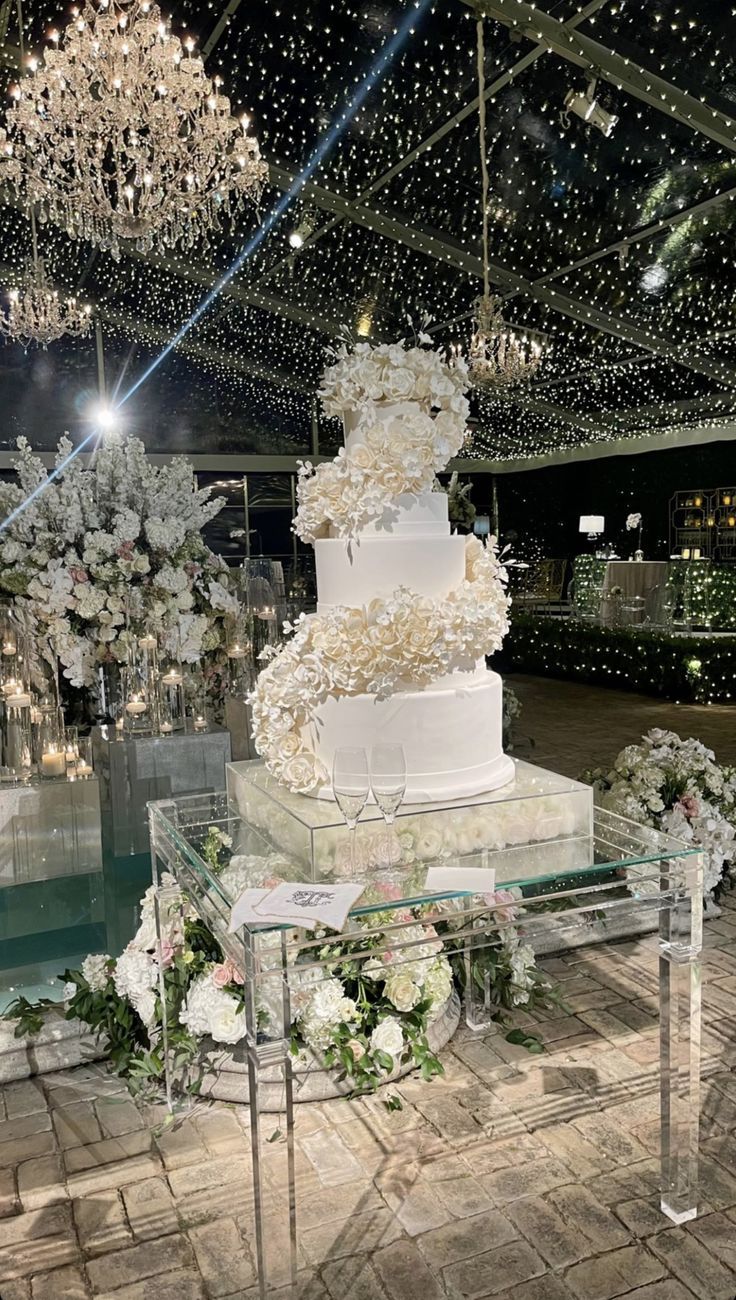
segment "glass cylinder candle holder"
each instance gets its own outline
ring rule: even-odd
[[[122,729],[125,734],[149,734],[156,730],[156,710],[152,698],[153,686],[149,678],[148,663],[145,655],[136,642],[129,650],[129,659],[122,671],[123,686]]]
[[[73,779],[87,779],[93,776],[92,745],[92,740],[90,736],[78,737],[77,748],[77,761],[73,775]]]
[[[53,779],[66,776],[66,763],[63,743],[61,739],[56,742],[47,742],[41,755],[41,761],[39,769],[39,776],[44,779]]]
[[[78,728],[75,726],[67,726],[64,730],[64,752],[67,775],[73,775],[76,771],[79,753],[79,741]]]
[[[4,782],[16,784],[28,782],[32,774],[32,735],[31,712],[32,699],[30,693],[22,691],[14,694],[5,694],[0,705],[0,778]]]
[[[242,610],[237,616],[229,620],[226,631],[226,651],[228,662],[228,687],[230,694],[244,698],[254,688],[256,675],[255,667],[253,630],[254,616],[246,610]]]
[[[159,728],[160,734],[165,735],[184,728],[185,718],[184,674],[180,664],[173,662],[164,666],[159,679],[160,717]]]
[[[32,709],[32,762],[39,775],[43,775],[43,756],[49,754],[61,755],[65,765],[63,745],[64,729],[64,720],[63,713],[53,697],[43,696]],[[47,764],[47,769],[54,767],[55,763]],[[59,774],[64,775],[62,770]]]

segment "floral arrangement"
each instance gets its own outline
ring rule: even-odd
[[[334,460],[315,468],[308,462],[300,463],[298,489],[299,506],[293,527],[304,543],[329,535],[351,538],[370,521],[390,517],[402,494],[416,495],[433,490],[436,475],[460,449],[464,440],[469,409],[465,394],[468,384],[467,369],[461,357],[446,362],[438,352],[423,346],[406,347],[404,341],[375,347],[361,342],[350,352],[345,344],[340,345],[335,363],[326,369],[319,392],[328,415],[354,413],[358,417],[345,446]],[[400,411],[380,407],[379,402],[412,403],[411,409]],[[419,335],[421,342],[431,343],[429,336]]]
[[[627,746],[618,755],[610,772],[606,774],[599,769],[583,774],[582,779],[594,786],[597,801],[603,806],[628,818],[671,834],[689,844],[701,846],[704,852],[704,883],[706,891],[717,895],[736,862],[736,768],[718,765],[712,751],[695,739],[683,739],[674,733],[654,728],[642,739],[642,743]]]
[[[452,932],[465,924],[463,899],[451,899],[412,908],[393,907],[401,898],[400,886],[387,882],[372,886],[365,900],[386,907],[366,917],[353,917],[345,934],[307,933],[288,970],[293,1022],[287,1028],[299,1069],[313,1064],[335,1070],[358,1092],[372,1091],[405,1065],[419,1068],[427,1081],[443,1070],[428,1044],[427,1029],[445,1012],[457,984],[463,985],[468,975],[462,940],[453,945]],[[244,973],[224,954],[210,930],[200,921],[171,876],[163,874],[160,899],[161,939],[156,934],[154,888],[143,895],[139,930],[121,955],[90,954],[78,970],[64,972],[65,1018],[78,1019],[105,1039],[111,1068],[126,1079],[131,1092],[154,1095],[164,1074],[161,985],[165,990],[168,1042],[185,1085],[196,1094],[207,1071],[218,1063],[211,1044],[229,1049],[246,1036]],[[513,1009],[552,1005],[557,995],[536,967],[533,949],[524,941],[520,892],[501,890],[487,896],[489,926],[499,927],[497,944],[474,953],[469,976],[481,991],[490,992],[493,1017],[506,1025]],[[210,826],[199,849],[233,902],[245,885],[273,885],[294,865],[275,851],[264,858],[232,853],[232,839],[217,826]],[[260,935],[261,977],[257,1009],[259,1034],[283,1035],[280,932]],[[16,1022],[16,1037],[39,1031],[44,1013],[59,1007],[48,999],[33,1005],[21,997],[4,1014]],[[539,1052],[543,1046],[525,1030],[512,1029],[507,1037]]]
[[[127,634],[149,631],[159,634],[168,653],[182,662],[195,662],[224,641],[222,618],[237,610],[237,603],[227,588],[228,568],[202,541],[202,528],[223,507],[222,499],[209,500],[209,489],[197,490],[191,465],[179,457],[163,467],[150,464],[142,441],[110,433],[86,467],[75,457],[53,480],[22,438],[16,466],[20,484],[0,484],[0,510],[7,517],[27,502],[7,526],[0,542],[0,588],[13,595],[39,636],[48,641],[72,686],[92,686],[99,662],[125,659]],[[73,446],[66,436],[58,443],[57,468],[68,458]]]
[[[626,527],[627,531],[633,531],[642,526],[642,514],[639,512],[633,512],[628,515],[626,521]]]
[[[251,698],[255,745],[272,774],[295,792],[308,793],[326,782],[329,777],[311,749],[305,731],[316,707],[330,695],[372,694],[384,699],[401,686],[423,686],[455,668],[472,668],[478,658],[497,649],[508,629],[508,600],[505,591],[506,574],[497,557],[493,538],[485,548],[476,537],[467,537],[465,553],[465,581],[444,599],[428,599],[403,587],[363,608],[334,607],[326,612],[298,620],[294,636],[283,645],[260,674]]]

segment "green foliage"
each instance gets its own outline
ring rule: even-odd
[[[642,628],[608,628],[569,619],[547,618],[539,614],[513,613],[510,631],[494,664],[503,670],[524,672],[586,682],[616,689],[627,689],[683,702],[688,700],[703,703],[732,702],[736,675],[736,636],[721,636],[711,641],[692,636],[674,636]],[[697,674],[693,670],[693,662],[698,662]]]

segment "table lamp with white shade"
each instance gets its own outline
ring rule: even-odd
[[[581,516],[579,522],[579,532],[587,534],[588,540],[595,541],[597,537],[604,533],[605,525],[605,520],[603,516],[591,516]]]

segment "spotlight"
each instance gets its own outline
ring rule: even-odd
[[[291,247],[295,250],[299,250],[314,231],[315,227],[314,215],[307,210],[303,215],[298,225],[289,232],[288,241]]]
[[[90,421],[102,432],[109,432],[118,427],[120,420],[117,410],[106,403],[101,401],[94,405],[91,409],[89,415]]]
[[[606,137],[610,136],[619,119],[602,107],[596,96],[597,78],[591,78],[584,93],[579,91],[570,90],[565,98],[564,109],[559,116],[563,126],[567,128],[570,124],[570,113],[573,113],[585,122],[601,131]]]

